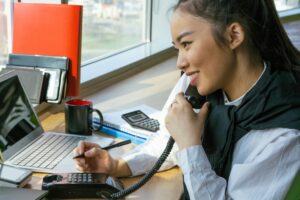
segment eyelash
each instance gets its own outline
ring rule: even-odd
[[[180,44],[184,47],[182,48],[185,48],[191,44],[193,42],[186,41],[184,42],[183,42]]]

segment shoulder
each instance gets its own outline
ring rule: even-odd
[[[300,73],[299,69],[294,69],[290,70],[286,69],[271,69],[271,74],[276,77],[272,80],[282,84],[299,84],[300,82]]]

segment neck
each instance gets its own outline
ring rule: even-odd
[[[243,95],[253,86],[260,76],[263,70],[264,66],[262,59],[256,59],[252,57],[249,56],[237,55],[237,60],[236,65],[228,83],[223,89],[223,90],[226,94],[229,101],[232,101],[237,99]]]

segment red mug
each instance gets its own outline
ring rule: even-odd
[[[85,135],[91,135],[93,131],[99,130],[101,127],[97,128],[93,126],[93,114],[95,111],[98,115],[100,120],[100,127],[102,123],[103,125],[103,118],[102,114],[98,109],[94,109],[91,101],[80,99],[72,99],[74,100],[70,100],[65,103],[65,125],[66,133],[78,134]]]

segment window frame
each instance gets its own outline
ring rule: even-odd
[[[81,70],[81,85],[85,86],[96,80],[106,80],[113,76],[117,76],[126,71],[136,68],[142,68],[148,62],[150,58],[154,58],[154,56],[165,55],[174,51],[172,45],[169,31],[169,27],[164,27],[168,30],[163,30],[155,27],[160,27],[164,26],[169,23],[169,19],[167,15],[169,9],[175,4],[176,0],[167,1],[153,0],[147,0],[146,19],[146,25],[145,34],[146,39],[144,43],[139,44],[117,52],[101,58],[92,60],[82,63]],[[160,33],[154,31],[156,30],[160,30]],[[159,37],[158,35],[163,35]]]

